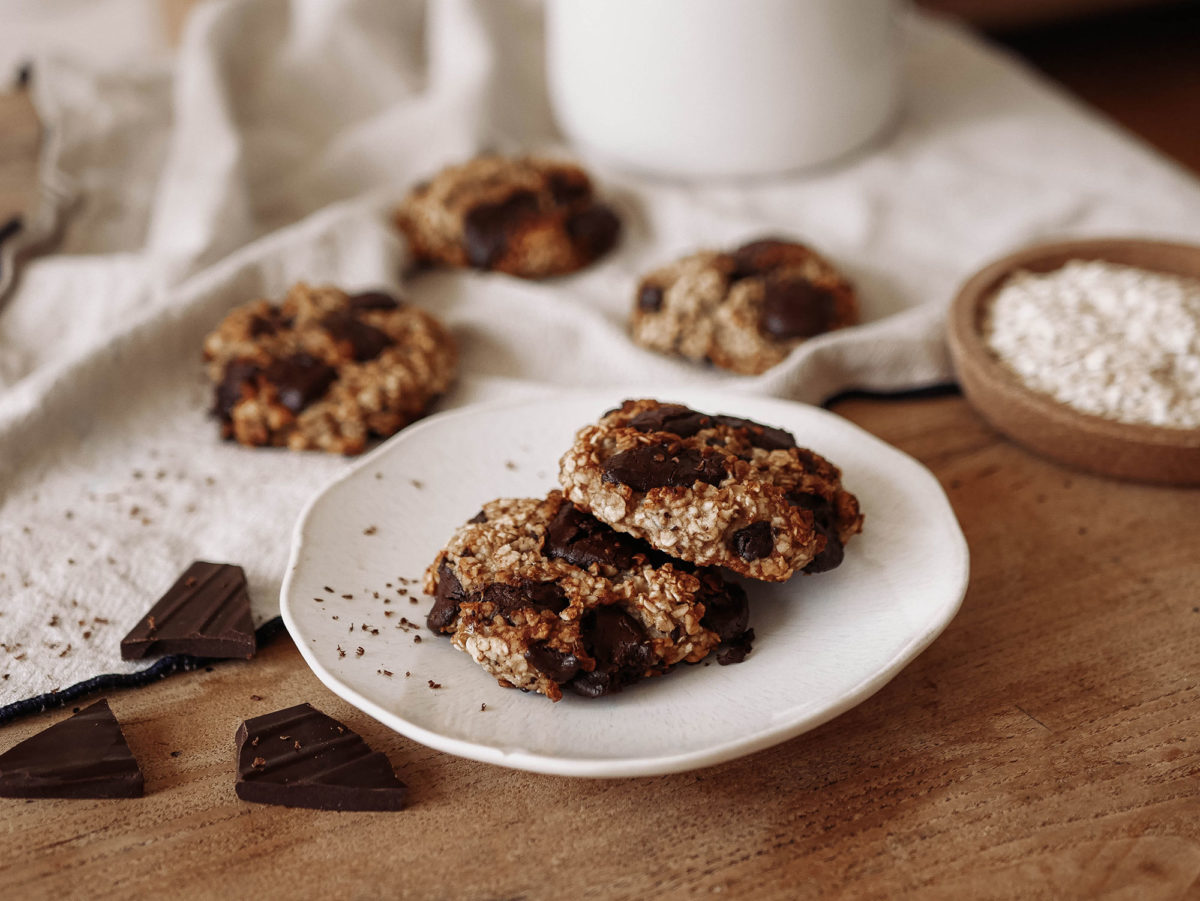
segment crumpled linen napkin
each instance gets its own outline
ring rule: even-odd
[[[914,14],[906,23],[905,104],[895,127],[871,148],[820,170],[751,183],[676,184],[597,167],[598,181],[626,221],[618,250],[584,273],[538,284],[482,273],[430,272],[400,283],[406,248],[388,223],[388,211],[410,184],[485,147],[569,152],[555,131],[541,80],[541,8],[534,0],[223,0],[195,11],[174,62],[106,69],[63,58],[37,60],[33,98],[53,137],[42,159],[43,217],[70,206],[59,251],[30,264],[0,320],[0,719],[27,708],[15,702],[68,688],[100,674],[131,674],[146,666],[119,660],[119,640],[193,558],[238,562],[247,570],[257,623],[273,618],[294,520],[306,499],[352,462],[313,453],[248,449],[219,442],[199,359],[201,339],[231,307],[258,296],[279,297],[294,280],[397,289],[446,320],[462,343],[462,380],[441,408],[569,386],[639,383],[647,395],[683,383],[708,383],[815,403],[847,388],[902,391],[951,378],[941,336],[943,312],[959,282],[990,258],[1041,237],[1095,234],[1142,234],[1195,240],[1200,234],[1200,188],[1189,176],[975,39],[949,25]],[[657,356],[630,344],[624,326],[637,274],[698,247],[727,245],[773,232],[796,235],[831,255],[859,286],[867,324],[813,340],[767,374],[747,379]]]

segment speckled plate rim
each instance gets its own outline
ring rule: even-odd
[[[811,730],[858,705],[882,688],[944,631],[960,608],[969,582],[969,555],[966,541],[940,483],[921,463],[848,421],[819,408],[778,399],[754,397],[755,403],[771,402],[823,420],[825,426],[843,431],[906,472],[905,478],[917,484],[943,516],[949,542],[942,549],[953,562],[947,567],[949,583],[957,587],[930,606],[928,619],[913,628],[909,640],[848,691],[811,712],[746,735],[688,753],[619,759],[566,757],[501,748],[457,738],[420,726],[345,683],[327,668],[312,648],[294,613],[292,587],[307,545],[312,513],[324,497],[343,483],[359,478],[381,458],[400,452],[407,440],[417,432],[440,428],[445,422],[477,416],[482,411],[515,411],[561,400],[595,401],[599,409],[617,404],[624,397],[649,396],[644,386],[620,390],[558,392],[543,398],[481,403],[437,414],[406,429],[364,457],[356,466],[332,481],[309,500],[294,526],[289,562],[280,594],[281,616],[305,662],[324,685],[347,702],[414,741],[452,755],[509,768],[551,775],[588,778],[617,778],[662,775],[711,766],[776,745]],[[706,388],[702,389],[666,389],[651,393],[665,400],[735,411],[749,396]]]
[[[1200,246],[1182,243],[1135,238],[1110,237],[1042,242],[1022,248],[987,265],[965,281],[952,302],[947,333],[956,368],[961,371],[964,357],[968,357],[989,383],[1002,386],[1031,411],[1063,427],[1075,429],[1082,427],[1109,440],[1129,445],[1194,448],[1200,453],[1200,430],[1173,429],[1149,425],[1124,423],[1077,411],[1027,386],[998,360],[985,343],[980,327],[984,306],[1008,277],[1023,268],[1044,273],[1059,267],[1040,268],[1040,263],[1067,255],[1074,259],[1099,260],[1144,268],[1159,272],[1200,278]],[[1195,271],[1187,272],[1174,267],[1145,262],[1144,254],[1194,256],[1197,261]]]

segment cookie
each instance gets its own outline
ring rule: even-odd
[[[543,499],[498,499],[485,504],[479,514],[459,528],[425,573],[424,590],[436,599],[426,621],[433,631],[450,634],[451,641],[506,686],[540,693],[557,702],[566,688],[589,698],[613,693],[645,677],[661,674],[680,662],[697,662],[716,650],[719,663],[739,662],[750,648],[746,594],[714,571],[672,560],[633,537],[615,531],[575,508],[556,490]]]
[[[632,399],[577,433],[573,446],[561,459],[559,480],[568,499],[615,529],[645,540],[656,549],[700,566],[721,566],[752,579],[783,582],[797,572],[819,573],[841,565],[845,541],[861,530],[863,518],[855,496],[843,488],[839,469],[814,451],[799,447],[790,432],[735,417],[699,413],[685,406]]]
[[[348,295],[335,287],[312,288],[302,283],[293,287],[280,305],[258,300],[233,310],[203,344],[208,373],[215,386],[213,414],[221,421],[221,436],[252,446],[282,446],[349,454],[361,453],[370,437],[387,437],[423,414],[452,381],[457,363],[456,343],[451,335],[434,317],[381,291]]]
[[[635,342],[649,349],[698,361],[707,361],[740,374],[760,374],[780,362],[797,346],[816,335],[855,324],[858,320],[857,298],[854,289],[832,264],[804,245],[779,239],[763,239],[746,244],[730,253],[707,251],[695,253],[646,275],[638,285],[631,320],[631,333]]]
[[[396,224],[407,238],[417,262],[435,265],[495,270],[530,280],[571,273],[590,264],[616,245],[621,223],[611,208],[596,201],[589,176],[579,166],[529,157],[513,158],[486,156],[444,170],[430,181],[414,188],[396,213]]]

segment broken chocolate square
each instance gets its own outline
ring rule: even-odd
[[[240,566],[196,561],[180,577],[136,626],[121,640],[122,659],[131,660],[157,655],[182,654],[213,658],[251,658],[257,650],[244,571]]]
[[[347,727],[305,703],[244,721],[237,731],[238,759],[237,796],[246,801],[323,810],[383,811],[403,809],[408,787],[396,777],[385,754],[371,750],[362,738]]]
[[[143,775],[106,700],[102,700],[18,744],[0,756],[0,796],[14,798],[127,798],[143,796]]]

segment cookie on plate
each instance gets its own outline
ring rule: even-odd
[[[735,417],[699,413],[685,406],[649,400],[630,400],[577,433],[574,444],[560,460],[560,482],[568,499],[615,529],[643,539],[658,550],[701,566],[722,566],[749,578],[777,582],[787,580],[796,572],[822,572],[841,565],[845,541],[861,530],[863,518],[855,496],[843,488],[839,469],[820,455],[799,446],[789,432]]]
[[[590,264],[615,246],[621,223],[612,209],[596,200],[590,178],[584,170],[572,164],[527,157],[484,156],[440,171],[432,180],[414,188],[397,211],[396,222],[419,262],[435,265],[493,270],[533,280],[573,272]]]
[[[706,361],[741,374],[760,374],[783,360],[797,345],[819,334],[852,325],[859,321],[855,289],[831,263],[801,243],[769,238],[748,243],[731,252],[701,251],[645,275],[638,285],[630,324],[633,340],[648,349],[697,361]]]
[[[282,446],[350,454],[362,453],[369,437],[387,437],[420,416],[452,382],[458,360],[455,339],[434,317],[385,293],[374,291],[349,295],[331,286],[313,288],[301,282],[293,287],[280,305],[260,299],[233,310],[204,341],[204,355],[215,390],[213,413],[220,421],[222,436],[250,446]]]
[[[739,662],[750,649],[746,593],[711,569],[698,569],[652,550],[644,542],[613,530],[570,505],[557,490],[543,499],[498,499],[485,504],[479,514],[459,528],[425,573],[424,590],[436,599],[427,620],[430,629],[450,635],[451,641],[506,686],[534,691],[558,701],[565,687],[588,698],[609,694],[643,678],[663,673],[677,663],[699,661],[717,648],[719,663]]]

